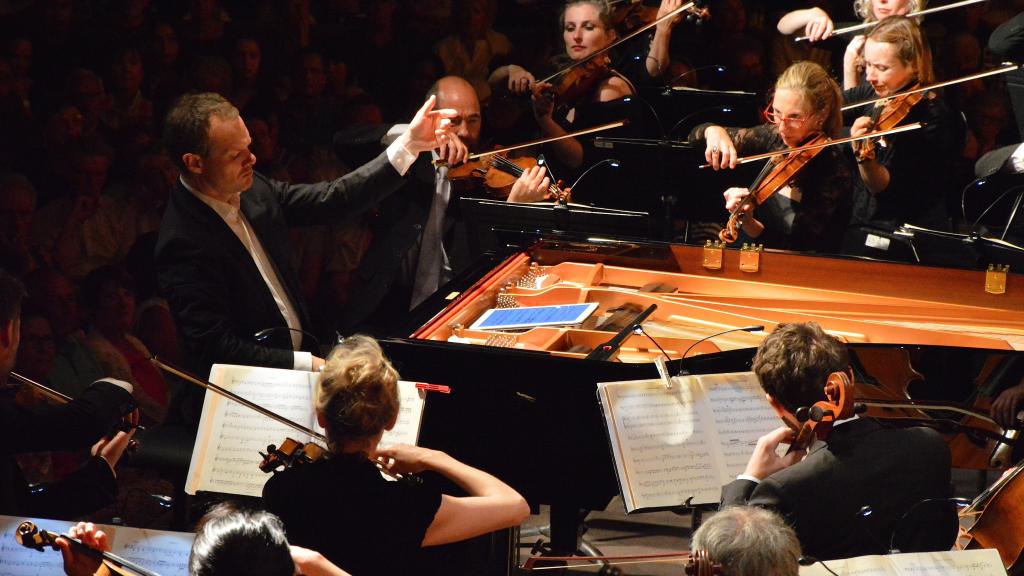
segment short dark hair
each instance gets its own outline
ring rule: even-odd
[[[779,324],[776,328],[760,345],[753,362],[753,370],[757,375],[763,389],[791,412],[825,399],[824,388],[829,374],[847,370],[849,363],[846,346],[836,338],[828,334],[816,322]]]
[[[26,290],[23,284],[17,277],[3,269],[0,269],[0,326],[5,327],[20,316],[22,302],[27,294]]]
[[[239,116],[239,110],[223,97],[214,92],[186,94],[179,98],[166,116],[163,137],[164,143],[172,160],[179,169],[184,170],[185,168],[182,158],[185,153],[192,153],[204,157],[209,153],[209,132],[210,118],[214,116],[229,120]]]
[[[215,506],[200,520],[189,558],[189,576],[291,576],[295,570],[283,524],[277,516],[265,511],[241,509],[230,503],[223,503]]]

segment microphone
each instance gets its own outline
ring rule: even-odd
[[[604,164],[609,164],[614,168],[618,168],[620,164],[617,159],[604,159],[592,165],[583,172],[569,188],[570,191],[574,190],[579,182],[588,174],[593,170],[598,167]]]
[[[831,574],[835,576],[839,576],[821,560],[815,557],[806,555],[801,555],[803,556],[798,557],[797,560],[798,565],[804,567],[811,566],[815,564],[820,563],[823,568]]]
[[[721,113],[733,113],[734,109],[729,106],[717,105],[703,108],[689,114],[680,119],[671,129],[668,133],[670,135],[675,134],[677,130],[680,126],[684,126],[687,121],[704,113],[715,111]]]
[[[697,345],[702,342],[724,334],[740,331],[749,332],[754,332],[763,331],[765,327],[762,325],[756,325],[754,326],[750,326],[730,329],[706,336],[692,343],[684,352],[680,358],[680,360],[685,359],[690,351]],[[681,362],[679,373],[676,375],[684,375],[685,372]]]
[[[716,64],[712,64],[691,69],[680,74],[667,83],[666,88],[670,88],[678,81],[687,76],[704,70],[713,69],[718,73],[722,73],[727,70],[724,66]]]
[[[280,331],[298,332],[311,339],[317,350],[321,350],[319,341],[315,335],[306,330],[293,328],[286,326],[279,326],[261,330],[255,333],[253,337],[258,342],[262,342],[268,338],[273,334]]]

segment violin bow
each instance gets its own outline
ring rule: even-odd
[[[625,119],[552,137],[544,138],[483,152],[471,154],[466,158],[466,162],[495,155],[552,142],[584,135],[599,132],[624,126],[629,122]],[[445,166],[448,164],[440,159],[433,162],[435,167]]]
[[[922,17],[926,15],[951,9],[978,3],[988,1],[986,0],[963,0],[958,2],[953,3],[922,10],[906,14],[906,18]],[[866,29],[875,25],[880,21],[873,21],[832,30],[832,36],[845,34]],[[797,42],[805,41],[810,38],[806,36],[801,36],[794,39]]]
[[[685,561],[690,559],[691,554],[687,552],[665,553],[639,555],[593,556],[533,556],[527,559],[521,568],[525,571],[538,571],[570,568],[576,566],[585,566],[597,562],[603,562],[609,565],[620,565],[640,563],[669,562]],[[549,566],[535,566],[537,562],[565,562],[567,565]]]
[[[327,437],[319,433],[250,401],[216,384],[197,377],[186,371],[158,358],[155,354],[150,359],[154,366],[168,373],[223,396],[274,420],[299,432],[306,434],[315,439],[327,443]]]
[[[579,60],[539,81],[541,83],[548,82],[574,68],[585,64],[644,32],[673,17],[687,11],[694,11],[697,2],[692,1],[683,5],[669,13],[638,29],[624,37],[593,53]]]
[[[817,149],[845,143],[854,142],[870,138],[879,137],[919,129],[926,125],[920,122],[916,122],[888,130],[873,132],[859,136],[842,138],[818,144],[813,144],[771,152],[764,153],[745,157],[737,159],[737,164],[743,164],[771,158],[777,156],[791,153]],[[707,163],[697,167],[704,170],[712,165]]]
[[[843,106],[840,110],[844,111],[886,101],[893,98],[936,89],[959,83],[1005,73],[1019,69],[1022,65],[1008,62],[1001,67],[989,70],[955,79],[939,82],[887,96],[875,98],[870,100],[861,101]]]
[[[34,388],[39,391],[45,396],[59,403],[68,403],[72,401],[72,397],[19,374],[17,372],[11,371],[9,374],[10,378],[20,383]]]

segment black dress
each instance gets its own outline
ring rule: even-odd
[[[317,551],[349,573],[361,576],[395,576],[422,573],[423,557],[421,543],[440,506],[441,493],[432,488],[385,480],[373,464],[363,456],[345,455],[294,467],[275,474],[265,485],[263,495],[267,508],[282,519],[290,543]]]
[[[868,206],[855,215],[855,223],[866,222],[880,223],[890,227],[905,223],[936,229],[948,229],[946,201],[956,194],[954,167],[963,147],[965,130],[960,114],[950,109],[941,97],[926,97],[912,108],[900,125],[921,122],[925,124],[923,128],[886,137],[886,146],[876,146],[876,160],[889,170],[890,180],[885,190],[866,197],[867,189],[859,186],[858,194],[862,196],[857,204]],[[843,92],[844,103],[852,103],[873,99],[877,96],[870,84],[865,84]],[[844,119],[849,126],[856,117],[870,115],[872,110],[866,106],[849,110]]]
[[[845,230],[850,218],[853,186],[852,169],[838,146],[830,146],[821,151],[791,179],[790,186],[800,191],[800,199],[792,199],[776,192],[757,208],[754,215],[765,227],[764,231],[756,240],[742,235],[738,242],[751,241],[771,248],[828,253],[835,253],[840,250]],[[725,128],[741,157],[787,148],[775,125],[766,124],[750,128]],[[704,140],[704,131],[713,124],[705,124],[695,127],[688,137],[691,142]]]

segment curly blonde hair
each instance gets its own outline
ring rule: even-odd
[[[872,6],[873,0],[854,0],[854,9],[857,15],[866,22],[871,22],[876,21],[873,13]],[[922,10],[926,7],[927,0],[909,0],[910,8],[908,14]]]
[[[336,451],[340,444],[347,441],[363,441],[373,438],[395,422],[399,411],[398,383],[399,375],[374,339],[363,335],[348,337],[331,352],[321,375],[315,404],[317,412],[323,417],[331,448]]]

